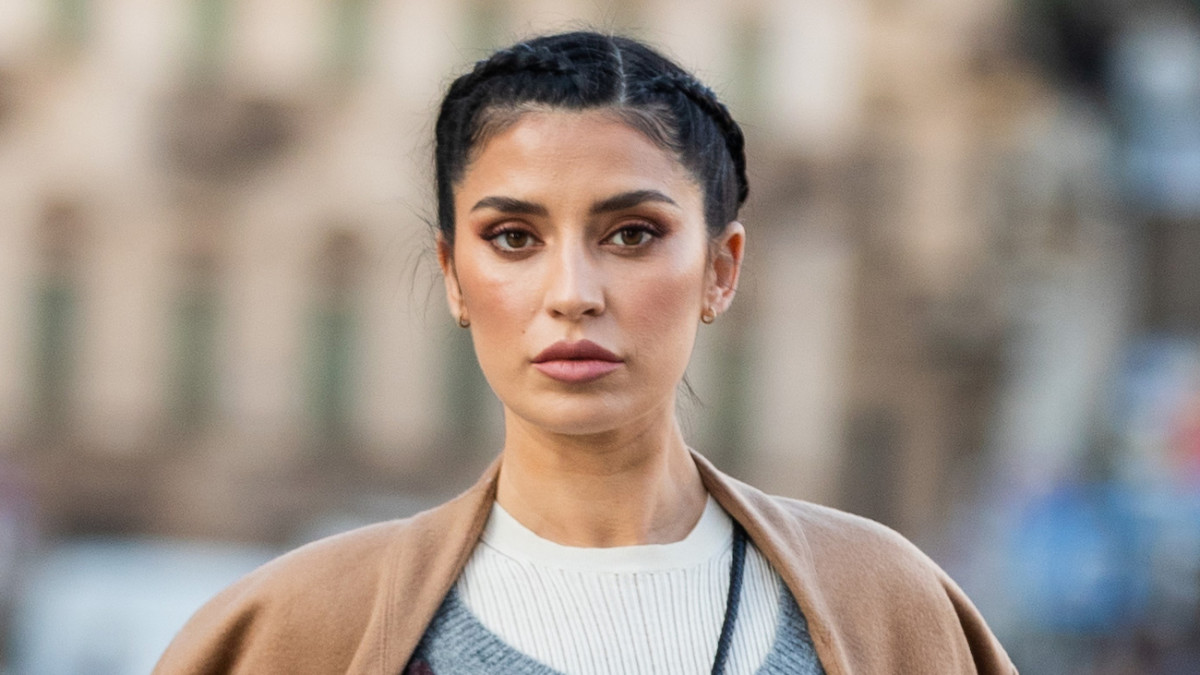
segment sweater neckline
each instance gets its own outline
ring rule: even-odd
[[[482,624],[459,597],[457,589],[452,588],[447,594],[422,638],[405,672],[436,672],[440,666],[465,672],[518,672],[533,675],[563,675],[551,667],[514,648]],[[778,599],[780,609],[775,640],[763,663],[756,671],[756,675],[826,675],[813,643],[806,618],[787,588],[781,584]]]
[[[733,522],[710,494],[700,519],[684,539],[671,543],[599,548],[566,546],[541,537],[521,523],[496,502],[492,504],[490,513],[481,538],[481,543],[510,558],[549,568],[579,571],[622,573],[683,569],[703,564],[724,553],[732,544]]]

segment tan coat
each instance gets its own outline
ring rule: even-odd
[[[498,460],[476,485],[448,503],[406,519],[373,525],[306,545],[267,564],[220,593],[197,612],[170,645],[155,669],[156,675],[237,673],[307,675],[342,673],[392,675],[401,673],[441,602],[455,582],[479,539],[495,496]],[[718,472],[704,457],[693,455],[707,490],[739,524],[788,586],[805,615],[818,656],[828,674],[1015,673],[1015,668],[968,598],[940,568],[900,535],[878,523],[806,502],[773,497]]]

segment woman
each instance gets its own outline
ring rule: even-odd
[[[736,215],[748,192],[741,130],[709,89],[652,49],[632,40],[583,32],[537,38],[494,54],[450,85],[436,124],[437,248],[452,316],[471,333],[482,369],[505,410],[504,452],[475,487],[445,505],[404,520],[380,524],[309,545],[270,563],[220,594],[196,614],[163,656],[158,673],[276,672],[283,673],[695,673],[1011,673],[1012,665],[971,604],[944,573],[900,536],[875,523],[803,502],[769,497],[720,473],[685,445],[675,415],[675,397],[700,323],[711,323],[731,305],[746,239]]]

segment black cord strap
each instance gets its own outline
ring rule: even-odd
[[[712,675],[723,675],[728,658],[740,603],[741,590],[743,583],[745,557],[747,541],[747,536],[742,526],[735,521],[733,525],[733,549],[730,570],[730,578],[726,608],[724,620],[712,668]]]

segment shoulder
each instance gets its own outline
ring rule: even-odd
[[[810,502],[768,495],[715,469],[704,457],[694,455],[707,489],[733,518],[743,525],[753,541],[785,583],[805,615],[816,648],[827,670],[850,672],[961,673],[1010,674],[1016,671],[976,608],[948,575],[931,559],[899,533],[878,522]]]
[[[211,604],[240,603],[286,602],[295,599],[303,599],[305,604],[314,604],[326,597],[348,598],[367,594],[386,579],[388,552],[412,530],[412,518],[378,523],[328,537],[297,548],[265,564],[214,598]]]
[[[190,619],[162,656],[154,673],[198,675],[233,673],[285,672],[297,675],[324,673],[400,672],[479,538],[494,494],[496,463],[477,484],[449,502],[407,518],[371,525],[309,544],[271,561],[215,596]]]
[[[920,575],[937,568],[927,557],[899,533],[877,522],[839,510],[802,500],[770,495],[718,470],[703,456],[692,453],[705,487],[724,509],[744,526],[756,543],[787,554],[792,564],[846,567],[861,570],[877,566],[882,570],[911,571]]]
[[[815,568],[807,571],[822,573],[821,579],[868,575],[873,582],[904,584],[918,578],[933,579],[941,571],[929,558],[903,536],[881,523],[836,509],[802,500],[770,495],[718,471],[705,461],[699,463],[708,489],[726,511],[743,524],[756,543],[776,552],[779,560],[772,560],[772,564]]]
[[[866,600],[877,602],[886,599],[887,605],[878,607],[881,611],[901,611],[909,606],[931,605],[941,607],[945,605],[945,583],[949,579],[938,565],[900,533],[878,522],[832,508],[800,500],[758,493],[747,497],[754,506],[752,524],[747,525],[754,537],[754,528],[765,545],[776,552],[776,559],[772,561],[786,577],[786,570],[802,575],[832,603],[867,608],[872,606]]]
[[[340,666],[350,662],[381,597],[387,595],[389,550],[413,527],[410,519],[379,523],[317,541],[294,550],[263,565],[211,599],[188,621],[161,658],[155,673],[204,673],[249,672],[264,668],[277,672],[337,672]],[[288,665],[301,658],[310,661],[302,668],[293,669]]]
[[[953,672],[1012,673],[1016,671],[981,615],[958,585],[927,555],[898,532],[878,522],[824,506],[782,497],[767,497],[776,506],[775,517],[792,524],[792,554],[807,556],[805,564],[799,565],[811,581],[807,583],[811,604],[825,612],[825,622],[843,638],[843,646],[853,645],[855,659],[865,658],[873,670],[886,662],[888,672]],[[870,637],[874,631],[889,637],[884,642]]]
[[[473,548],[483,528],[494,493],[499,464],[495,462],[475,485],[450,501],[407,518],[370,525],[303,546],[264,565],[214,597],[191,618],[164,653],[155,671],[155,675],[284,672],[296,675],[324,673],[400,672]]]
[[[792,520],[802,531],[814,563],[843,567],[858,573],[875,572],[883,580],[898,575],[905,581],[911,581],[912,576],[937,575],[942,571],[928,556],[906,538],[891,528],[876,521],[832,508],[796,499],[773,496],[769,497],[779,508],[779,513]]]

